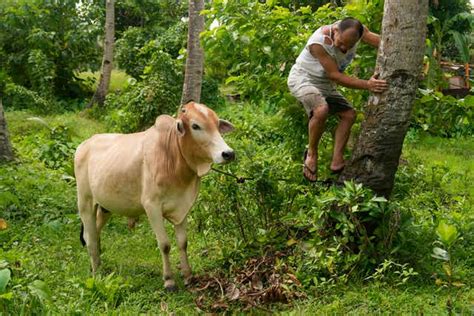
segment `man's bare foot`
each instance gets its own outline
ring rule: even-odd
[[[340,161],[342,162],[335,162],[333,161],[330,166],[330,168],[331,172],[336,173],[341,173],[345,166],[345,161],[343,160]]]
[[[303,174],[306,179],[311,182],[315,182],[317,179],[317,160],[318,158],[316,153],[316,155],[312,153],[310,154],[309,155],[308,150],[306,150],[304,154]]]

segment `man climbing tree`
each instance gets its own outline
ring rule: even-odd
[[[187,55],[182,97],[181,104],[185,104],[191,100],[198,102],[200,101],[204,59],[204,55],[202,47],[200,43],[200,34],[204,29],[204,16],[200,15],[200,13],[204,8],[204,0],[189,0],[189,16],[187,48]]]
[[[102,63],[101,72],[99,83],[96,91],[92,99],[87,107],[92,107],[96,103],[101,106],[105,103],[105,98],[108,92],[113,66],[114,43],[115,23],[114,0],[106,0],[106,16],[105,31],[104,50]]]
[[[395,174],[397,170],[405,135],[408,129],[410,116],[419,81],[424,52],[428,9],[428,0],[405,1],[385,0],[382,28],[382,37],[379,49],[375,73],[379,74],[378,78],[390,82],[388,90],[382,93],[377,93],[371,96],[365,111],[366,118],[362,124],[361,131],[350,161],[346,165],[340,177],[340,181],[352,179],[369,187],[378,194],[388,197],[393,189]]]

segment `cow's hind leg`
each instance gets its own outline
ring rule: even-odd
[[[163,277],[164,283],[166,290],[171,291],[175,291],[176,289],[175,282],[173,278],[172,273],[169,257],[170,249],[170,242],[165,229],[164,225],[164,221],[161,209],[152,205],[149,206],[145,205],[146,213],[154,232],[156,236],[162,257],[163,267]]]
[[[185,218],[182,223],[174,226],[175,230],[175,234],[177,239],[177,243],[179,248],[180,258],[180,265],[182,274],[183,274],[185,285],[187,285],[190,283],[192,274],[190,266],[188,262],[187,249],[187,236],[186,231],[187,221]]]
[[[83,224],[83,237],[86,243],[90,258],[91,262],[92,273],[95,274],[100,264],[100,255],[98,245],[98,238],[96,222],[97,205],[93,205],[92,199],[79,198],[78,204],[81,220]]]
[[[102,229],[111,215],[110,211],[107,210],[100,206],[97,207],[96,224],[97,230],[98,242],[99,256],[101,252],[101,237],[100,239],[101,231]]]

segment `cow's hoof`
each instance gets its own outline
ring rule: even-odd
[[[165,286],[166,291],[169,292],[175,292],[177,291],[177,287],[174,285],[169,285]]]

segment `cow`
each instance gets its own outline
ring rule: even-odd
[[[82,222],[81,241],[86,245],[90,258],[92,273],[95,274],[100,264],[100,232],[112,213],[136,219],[141,213],[146,215],[156,236],[162,257],[164,287],[170,291],[176,290],[169,259],[170,243],[164,225],[164,219],[170,221],[174,227],[180,254],[181,271],[186,284],[191,280],[191,270],[187,256],[186,217],[197,197],[201,178],[210,171],[212,163],[226,163],[235,159],[235,153],[220,136],[235,129],[230,122],[218,118],[214,111],[202,104],[191,102],[181,107],[177,119],[167,115],[159,115],[152,127],[142,132],[130,134],[97,134],[80,144],[76,151],[74,159],[74,168],[77,185],[77,194],[79,214]]]

